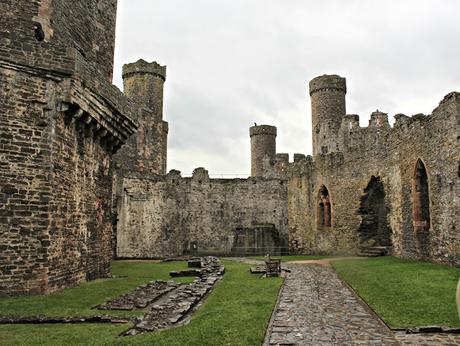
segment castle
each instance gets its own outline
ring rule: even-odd
[[[182,177],[179,171],[166,172],[168,123],[163,120],[163,86],[166,79],[166,67],[141,60],[123,67],[124,94],[111,84],[117,0],[74,2],[66,0],[40,0],[32,2],[22,0],[2,3],[2,25],[0,29],[0,295],[47,293],[87,280],[108,275],[110,260],[114,258],[158,258],[191,254],[244,255],[269,253],[330,254],[390,254],[456,265],[460,265],[460,148],[460,93],[449,93],[429,115],[396,115],[394,127],[389,126],[387,113],[373,112],[368,127],[360,128],[358,115],[347,114],[345,104],[346,80],[336,75],[325,75],[313,79],[308,87],[312,105],[313,155],[295,154],[291,163],[288,154],[276,153],[276,127],[265,125],[251,127],[251,177],[244,179],[211,179],[204,168],[197,168],[191,177]]]

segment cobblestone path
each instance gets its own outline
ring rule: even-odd
[[[365,307],[350,289],[344,285],[333,270],[329,266],[288,264],[288,266],[292,271],[287,277],[277,306],[274,313],[271,326],[269,328],[264,345],[411,345],[460,345],[460,335],[447,335],[443,334],[431,335],[410,335],[403,333],[395,333],[390,330]]]
[[[266,345],[399,345],[391,332],[367,310],[360,303],[356,297],[339,279],[333,270],[327,266],[309,265],[288,265],[292,271],[287,277],[274,316]]]

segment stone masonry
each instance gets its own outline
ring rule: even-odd
[[[192,178],[181,178],[178,172],[173,170],[165,177],[146,179],[138,175],[125,180],[120,190],[118,210],[117,255],[124,257],[156,257],[185,254],[192,250],[222,254],[230,254],[236,230],[261,224],[275,225],[281,237],[289,240],[290,253],[315,254],[333,254],[386,253],[408,258],[415,258],[453,264],[460,264],[459,200],[460,192],[460,157],[458,141],[460,94],[453,92],[445,97],[431,115],[416,115],[412,117],[397,113],[394,128],[389,125],[387,114],[379,111],[372,113],[368,127],[359,127],[359,115],[347,115],[345,105],[346,79],[335,75],[314,78],[309,85],[312,99],[313,157],[294,153],[294,161],[289,163],[289,155],[276,153],[276,127],[259,124],[250,128],[251,144],[251,179],[210,179],[204,169],[198,169]]]
[[[181,255],[185,253],[199,254],[230,255],[237,240],[238,232],[247,229],[252,230],[257,227],[268,224],[274,226],[280,236],[280,246],[287,246],[287,204],[281,202],[287,200],[287,185],[285,181],[278,179],[252,178],[248,179],[210,179],[206,170],[200,168],[195,170],[192,178],[182,178],[179,171],[171,171],[167,175],[149,179],[143,178],[124,178],[122,188],[123,194],[118,207],[117,256],[125,258],[158,258]]]
[[[154,258],[192,253],[229,254],[241,253],[239,247],[265,251],[265,246],[288,247],[291,253],[322,254],[391,253],[402,257],[422,259],[460,265],[460,144],[460,93],[452,92],[443,99],[430,115],[396,115],[393,128],[388,124],[388,115],[379,111],[372,113],[368,127],[359,127],[359,115],[345,113],[346,79],[336,75],[319,76],[310,82],[313,134],[313,157],[295,153],[291,163],[288,154],[276,153],[276,128],[268,125],[251,126],[251,177],[247,179],[210,179],[205,168],[196,169],[192,178],[183,178],[177,170],[166,172],[168,123],[163,120],[163,90],[166,74],[166,66],[141,60],[123,67],[124,94],[111,84],[117,0],[72,1],[68,0],[5,0],[0,3],[0,217],[0,295],[46,293],[86,280],[107,275],[112,256]]]
[[[145,179],[139,176],[125,180],[118,201],[118,257],[152,257],[184,254],[192,249],[219,254],[231,254],[231,245],[235,230],[259,223],[275,225],[282,239],[289,239],[289,252],[307,254],[333,254],[386,253],[408,258],[416,258],[451,264],[460,264],[459,200],[460,192],[460,155],[458,142],[460,118],[460,94],[453,92],[445,97],[431,115],[418,114],[412,117],[397,113],[394,128],[389,125],[387,114],[379,111],[372,113],[368,127],[359,127],[359,115],[347,115],[345,106],[346,80],[338,75],[324,75],[310,81],[310,94],[312,99],[313,157],[295,153],[293,162],[289,162],[289,155],[276,153],[276,127],[259,124],[250,128],[251,146],[251,178],[244,180],[209,179],[207,175],[200,177],[199,170],[191,178],[181,178],[178,171],[171,171],[165,178]]]
[[[112,228],[111,202],[112,179],[111,170],[112,156],[137,128],[131,117],[131,103],[111,82],[115,30],[116,0],[99,1],[93,0],[79,2],[64,0],[18,1],[7,0],[0,3],[0,148],[0,295],[46,293],[86,280],[108,275],[112,256],[111,247]]]
[[[287,178],[289,182],[288,201],[289,231],[291,250],[301,253],[356,254],[364,247],[389,246],[388,251],[400,257],[425,259],[443,263],[460,264],[460,215],[459,211],[460,183],[459,163],[460,159],[459,133],[460,117],[460,94],[455,92],[448,94],[430,116],[420,114],[410,117],[398,113],[394,127],[390,127],[387,114],[377,111],[370,116],[369,127],[360,128],[358,115],[345,115],[345,80],[337,76],[320,76],[310,83],[313,123],[321,123],[325,113],[335,115],[335,123],[324,130],[319,129],[319,134],[326,132],[314,145],[314,157],[295,155],[293,163],[289,164]],[[320,217],[324,210],[320,196],[321,187],[326,187],[329,195],[331,224],[327,227],[321,226]],[[388,233],[386,237],[382,237],[382,229]],[[325,121],[329,124],[332,120],[328,117]],[[341,87],[337,88],[339,80]]]

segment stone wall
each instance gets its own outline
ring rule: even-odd
[[[187,253],[228,255],[232,253],[236,234],[247,229],[253,229],[259,226],[273,225],[279,233],[283,246],[287,241],[287,186],[284,180],[259,178],[239,179],[210,179],[205,169],[196,169],[192,178],[181,178],[179,171],[172,171],[165,176],[150,179],[140,178],[125,178],[123,184],[123,195],[119,205],[117,232],[117,253],[118,257],[139,258],[156,258],[180,255]]]
[[[0,4],[2,16],[0,52],[0,295],[43,293],[70,286],[80,281],[108,275],[111,256],[112,217],[110,208],[112,195],[111,157],[135,130],[137,125],[130,119],[131,104],[116,87],[110,84],[108,76],[113,58],[113,39],[116,1],[89,1],[83,5],[64,1],[44,1],[7,1]],[[97,41],[103,46],[93,47]],[[106,32],[103,25],[110,27]],[[97,36],[105,32],[107,36]],[[37,34],[38,29],[44,32]]]
[[[430,116],[418,115],[411,117],[397,114],[394,128],[389,127],[387,114],[380,112],[373,113],[368,127],[360,128],[358,115],[347,115],[343,117],[337,139],[341,152],[304,158],[300,156],[288,168],[288,202],[290,245],[292,251],[302,253],[357,254],[364,245],[358,231],[363,221],[362,201],[372,177],[378,178],[383,184],[387,226],[391,229],[392,250],[395,255],[408,258],[416,258],[454,264],[460,264],[460,228],[459,199],[460,179],[458,170],[460,157],[459,144],[459,93],[448,94]],[[418,160],[422,161],[426,167],[428,179],[430,220],[426,229],[420,230],[413,219],[415,186],[414,182],[415,168]],[[330,192],[332,222],[331,227],[323,228],[318,225],[318,191],[323,184]]]

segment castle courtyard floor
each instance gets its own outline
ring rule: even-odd
[[[296,264],[290,263],[285,266],[292,271],[287,275],[267,332],[264,345],[407,345],[460,345],[460,334],[407,334],[403,332],[395,332],[389,329],[351,289],[341,281],[333,269],[326,262],[314,264]]]

